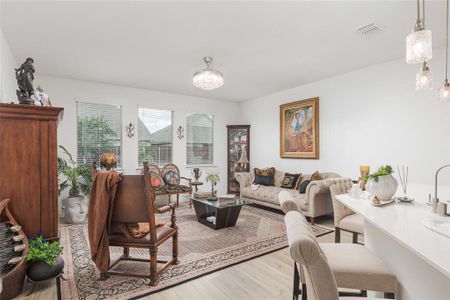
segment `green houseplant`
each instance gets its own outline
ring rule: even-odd
[[[83,164],[77,165],[72,156],[66,148],[60,145],[59,147],[65,157],[58,157],[58,176],[60,180],[59,187],[59,192],[69,189],[69,196],[62,200],[63,208],[65,214],[64,217],[65,222],[70,223],[83,223],[87,213],[87,202],[84,196],[88,196],[92,187],[92,176],[91,174],[92,166],[88,164]]]
[[[62,252],[63,248],[58,241],[54,241],[50,242],[45,240],[41,233],[37,233],[35,238],[29,238],[27,259],[29,266],[26,273],[29,278],[34,281],[41,281],[56,277],[61,273],[64,267],[64,262],[60,255]]]
[[[212,192],[211,190],[211,196],[207,198],[207,200],[212,201],[217,201],[218,199],[216,195],[215,187],[220,180],[219,174],[220,172],[218,168],[210,168],[206,170],[206,181],[211,183]]]

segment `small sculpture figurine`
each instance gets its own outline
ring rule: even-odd
[[[31,95],[34,94],[33,82],[34,78],[34,74],[35,70],[33,65],[34,61],[32,58],[27,58],[25,62],[17,69],[15,69],[16,78],[19,89],[16,92],[20,104],[34,105],[34,101],[31,99]]]
[[[31,97],[31,99],[36,103],[33,105],[40,106],[46,106],[51,107],[52,105],[50,99],[48,95],[44,93],[44,91],[41,86],[38,85],[38,86],[35,92]]]
[[[199,182],[200,178],[202,174],[202,173],[201,169],[198,168],[194,168],[192,171],[193,174],[195,179],[195,182]]]

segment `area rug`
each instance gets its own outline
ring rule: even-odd
[[[224,268],[286,247],[287,243],[283,215],[250,206],[243,206],[236,226],[219,230],[214,230],[197,222],[194,210],[185,206],[180,206],[176,212],[179,229],[179,264],[168,268],[160,276],[160,281],[156,287],[149,286],[147,279],[117,276],[110,276],[106,281],[98,281],[99,274],[90,258],[87,230],[87,225],[63,226],[60,231],[60,240],[64,248],[64,258],[66,265],[64,271],[64,276],[67,280],[61,280],[61,293],[62,299],[126,299],[140,297],[157,291]],[[118,264],[115,270],[125,270],[135,273],[148,273],[149,267],[148,263],[124,261]],[[169,259],[171,255],[171,242],[167,242],[158,249],[158,259]],[[130,249],[130,256],[149,259],[148,250],[136,249]],[[311,225],[316,236],[325,235],[333,230],[318,225]],[[122,249],[117,247],[111,247],[112,262],[122,254]]]

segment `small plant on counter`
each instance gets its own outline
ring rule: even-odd
[[[365,176],[365,180],[367,181],[367,180],[371,179],[376,182],[378,182],[378,178],[381,176],[383,176],[391,174],[394,172],[391,166],[387,165],[379,168],[375,173]]]
[[[27,262],[43,262],[49,265],[54,265],[58,256],[62,253],[63,247],[57,241],[49,242],[44,239],[41,233],[37,233],[35,238],[29,238],[29,250],[27,256]]]

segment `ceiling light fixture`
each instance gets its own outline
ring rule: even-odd
[[[220,87],[224,84],[223,74],[219,71],[209,68],[213,61],[212,57],[207,56],[203,58],[203,59],[207,67],[194,73],[193,78],[193,85],[198,88],[209,91],[216,89]]]
[[[426,62],[424,62],[422,66],[418,72],[416,76],[416,89],[417,91],[422,90],[432,90],[433,88],[433,74],[430,70],[428,66],[427,67]]]
[[[439,92],[439,97],[442,102],[450,102],[450,85],[448,79],[448,41],[449,11],[449,0],[447,0],[446,5],[446,49],[445,70],[445,79],[444,84],[441,88]]]
[[[432,34],[430,30],[426,30],[425,27],[424,18],[420,18],[420,5],[419,0],[417,0],[417,17],[413,32],[406,37],[406,62],[410,64],[414,64],[426,62],[432,58]],[[424,1],[426,0],[422,0],[423,6],[423,14],[425,6]]]

